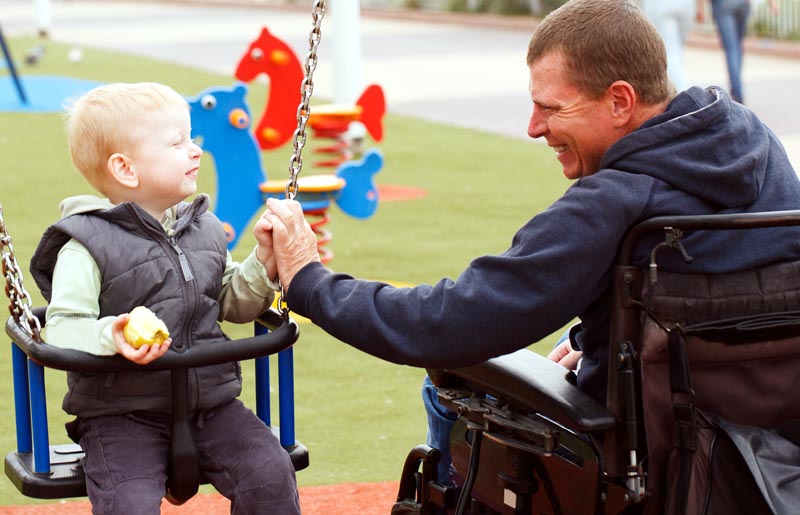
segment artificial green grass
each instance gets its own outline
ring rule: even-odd
[[[425,187],[428,196],[416,200],[381,203],[373,218],[356,221],[332,206],[330,229],[335,237],[329,245],[335,256],[329,267],[360,277],[406,283],[432,283],[443,277],[455,277],[475,256],[500,252],[507,248],[515,231],[534,214],[546,208],[568,186],[550,149],[530,142],[425,122],[401,116],[386,115],[384,140],[379,146],[385,157],[384,169],[376,176],[377,183]],[[298,473],[299,485],[398,480],[407,451],[425,440],[426,422],[418,391],[425,371],[386,363],[344,345],[309,323],[301,323],[301,339],[295,347],[296,422],[298,439],[310,449],[311,467]],[[58,202],[66,196],[92,192],[72,166],[68,156],[61,114],[0,113],[0,201],[21,267],[27,272],[28,261],[44,229],[58,218]],[[158,81],[169,85],[190,97],[210,86],[230,85],[234,78],[162,62],[85,47],[83,61],[74,64],[66,58],[70,47],[48,42],[44,58],[36,67],[23,65],[22,53],[39,41],[21,38],[9,40],[21,74],[61,75],[106,82]],[[0,450],[6,454],[15,448],[10,363],[8,352],[0,361],[3,416],[0,420]],[[62,426],[68,418],[59,408],[66,384],[63,373],[48,370],[47,381],[51,444],[68,442]],[[287,176],[290,146],[263,154],[269,179],[280,179]],[[0,505],[37,502],[21,496],[8,480],[0,480]],[[215,180],[211,158],[205,157],[201,169],[200,190],[213,195]],[[256,82],[247,97],[257,121],[268,93]],[[329,171],[313,168],[315,141],[310,138],[304,154],[304,175]],[[241,260],[255,243],[248,230],[232,254]],[[246,381],[243,399],[252,406],[252,365],[244,364]],[[250,334],[250,327],[225,325],[232,338]],[[43,304],[34,283],[26,276],[26,285],[37,305]],[[555,336],[535,345],[534,349],[550,349]]]

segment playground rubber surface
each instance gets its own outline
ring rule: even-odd
[[[302,515],[380,515],[389,513],[397,495],[398,483],[394,481],[373,483],[350,483],[322,486],[308,486],[299,488]],[[195,515],[220,515],[229,513],[230,502],[217,493],[197,495],[182,506],[174,506],[165,501],[162,505],[162,515],[190,514]],[[86,500],[56,502],[49,504],[18,506],[0,506],[0,515],[82,515],[91,513],[90,503]]]
[[[10,76],[2,76],[0,80],[0,112],[28,112],[32,113],[59,112],[63,109],[63,105],[65,100],[100,85],[100,82],[65,77],[51,76],[20,76],[28,101],[27,103],[21,103],[18,99]]]
[[[405,186],[386,184],[378,184],[379,197],[382,202],[403,201],[417,199],[426,196],[427,192],[424,188],[409,186]]]

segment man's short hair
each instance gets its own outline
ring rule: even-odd
[[[188,102],[170,87],[156,83],[145,82],[132,84],[116,83],[103,85],[91,90],[79,98],[69,101],[65,107],[65,114],[67,138],[72,160],[78,170],[97,191],[105,194],[104,188],[108,158],[116,152],[129,152],[135,143],[139,133],[138,128],[150,113],[167,108],[176,107],[188,109]]]
[[[670,99],[675,93],[667,74],[667,60],[665,47],[656,27],[631,0],[571,0],[544,18],[534,32],[528,48],[527,63],[529,67],[548,53],[560,50],[566,59],[570,74],[575,85],[592,98],[600,98],[614,81],[622,80],[632,85],[642,103],[653,105]]]

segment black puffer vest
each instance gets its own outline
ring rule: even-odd
[[[181,352],[192,346],[215,344],[228,340],[217,322],[219,311],[218,299],[226,262],[226,239],[222,226],[216,217],[208,211],[208,196],[198,196],[192,204],[183,203],[179,206],[173,236],[169,236],[155,219],[133,203],[120,204],[113,208],[68,216],[47,229],[31,261],[31,274],[48,302],[51,296],[53,273],[59,250],[70,238],[74,238],[88,249],[98,266],[101,274],[100,317],[113,316],[128,312],[138,305],[147,306],[166,323],[174,342],[168,352]],[[170,371],[156,372],[149,371],[108,374],[68,374],[68,392],[63,401],[63,409],[68,413],[84,417],[126,413],[141,410],[168,412],[171,406]],[[241,375],[238,362],[192,369],[189,375],[190,406],[194,410],[204,410],[232,400],[241,393]]]

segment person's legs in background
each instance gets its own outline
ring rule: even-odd
[[[667,54],[668,75],[679,93],[691,86],[685,70],[684,49],[687,36],[693,20],[695,0],[677,0],[665,2],[664,0],[648,0],[644,5],[644,10],[653,22],[660,34],[664,42]]]
[[[684,68],[683,59],[683,40],[685,36],[681,34],[681,28],[677,19],[672,17],[666,17],[659,23],[658,28],[664,40],[667,52],[668,75],[678,91],[682,91],[688,88],[688,82]]]
[[[737,101],[743,104],[744,102],[743,89],[741,77],[743,66],[744,49],[743,44],[747,31],[750,12],[750,2],[746,2],[745,4],[735,11],[734,16],[738,47],[738,54],[737,73],[736,77],[737,81],[736,88],[732,87],[732,95]]]
[[[743,2],[739,5],[728,5],[734,3],[721,0],[714,0],[712,4],[713,16],[725,54],[730,84],[730,92],[733,99],[738,102],[743,103],[743,90],[741,78],[741,72],[743,60],[743,40],[746,33],[749,14],[749,2]]]

